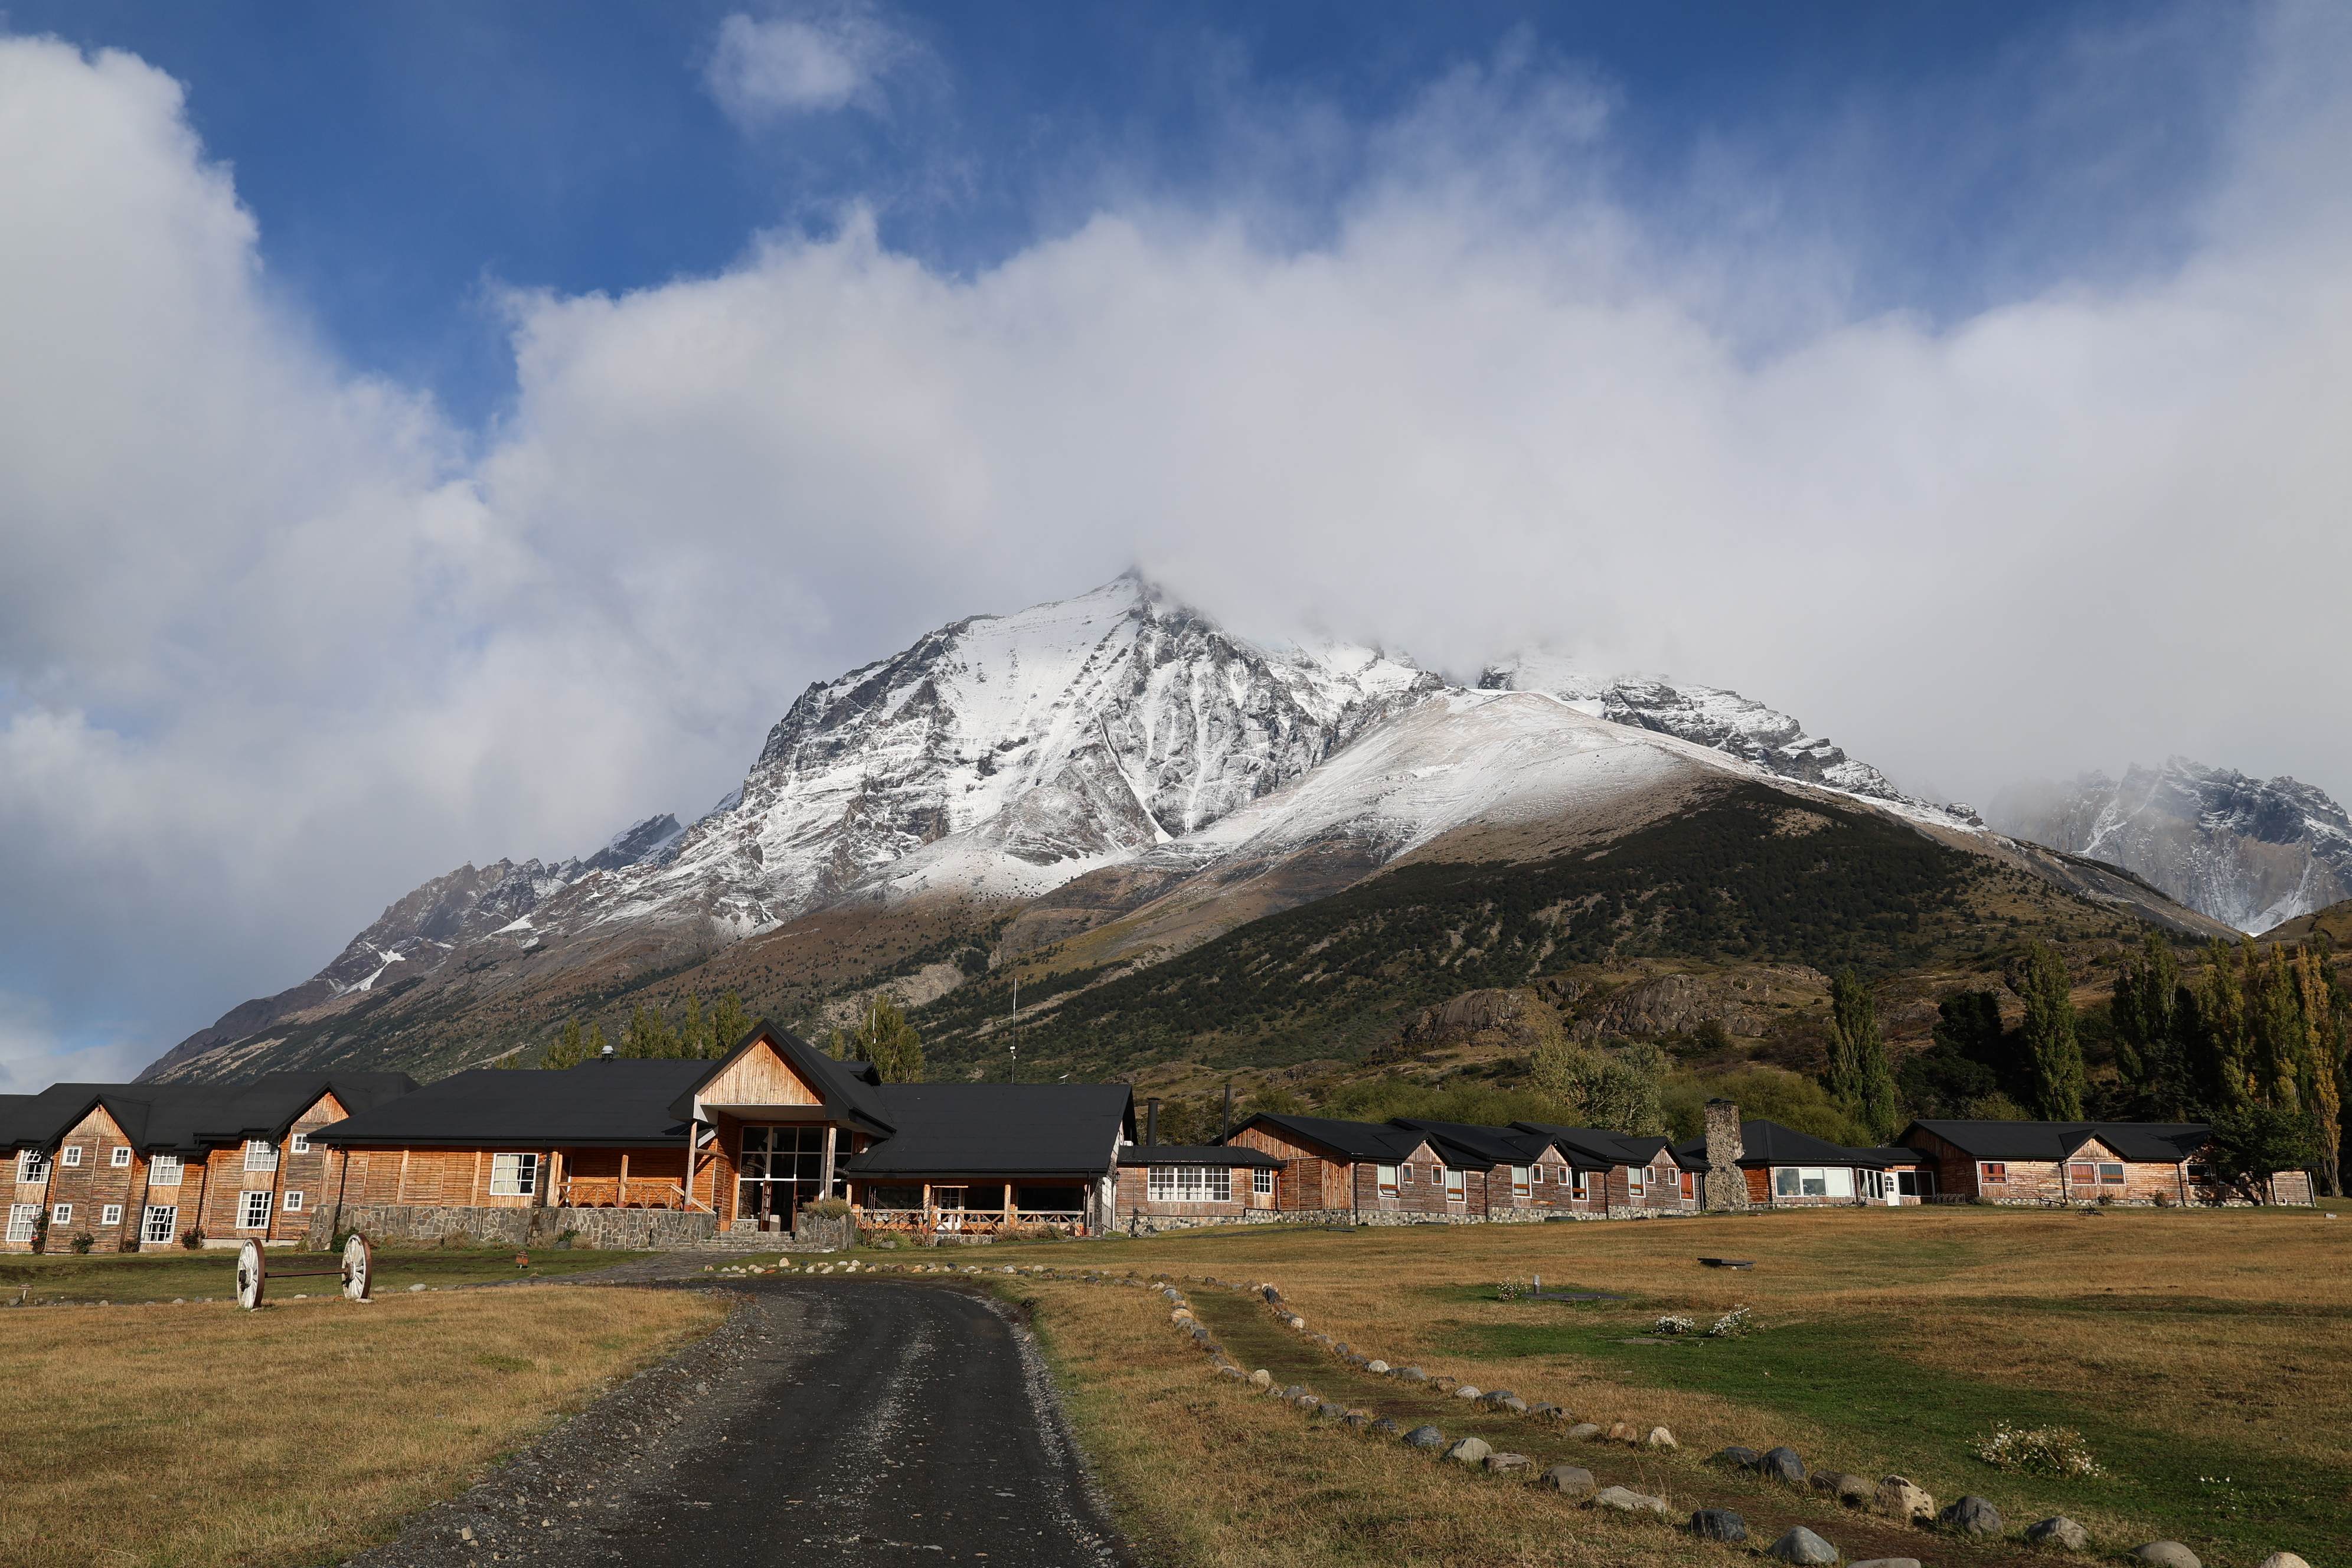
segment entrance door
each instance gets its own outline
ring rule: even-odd
[[[799,1205],[822,1196],[825,1127],[819,1125],[745,1126],[738,1180],[738,1216],[761,1221],[763,1229],[772,1217],[781,1228],[792,1229]]]

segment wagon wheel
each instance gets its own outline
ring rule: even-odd
[[[236,1271],[236,1300],[241,1307],[249,1310],[258,1309],[264,1299],[267,1269],[264,1252],[257,1241],[247,1239],[240,1247]]]
[[[347,1240],[342,1252],[341,1272],[345,1298],[356,1301],[370,1300],[373,1277],[372,1247],[363,1235],[354,1232]]]

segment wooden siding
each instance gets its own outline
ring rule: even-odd
[[[1148,1167],[1122,1165],[1117,1171],[1116,1215],[1122,1216],[1139,1215],[1154,1217],[1217,1218],[1241,1218],[1254,1210],[1272,1210],[1278,1202],[1280,1182],[1276,1194],[1260,1198],[1252,1192],[1255,1167],[1230,1166],[1233,1197],[1227,1201],[1194,1201],[1152,1200],[1149,1194]]]
[[[1282,1159],[1286,1163],[1277,1179],[1277,1207],[1287,1212],[1351,1208],[1351,1168],[1349,1163],[1326,1156],[1321,1151],[1284,1138],[1268,1129],[1252,1124],[1236,1132],[1231,1140],[1234,1144],[1253,1148]]]
[[[748,1105],[821,1105],[821,1097],[794,1071],[764,1037],[697,1092],[698,1100],[705,1106]]]

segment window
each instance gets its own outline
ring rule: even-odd
[[[1268,1168],[1259,1168],[1253,1172],[1253,1192],[1259,1196],[1273,1196],[1276,1190],[1276,1172]]]
[[[101,1226],[110,1227],[119,1226],[121,1222],[123,1212],[123,1205],[107,1205],[102,1206]]]
[[[1574,1200],[1581,1201],[1589,1198],[1587,1173],[1581,1169],[1577,1169],[1571,1172],[1571,1195]]]
[[[70,1225],[72,1218],[74,1205],[69,1203],[60,1203],[52,1206],[52,1225],[58,1226]]]
[[[148,1181],[151,1187],[176,1187],[182,1184],[183,1162],[179,1156],[158,1154],[152,1159],[149,1165]]]
[[[1410,1163],[1404,1163],[1396,1167],[1400,1183],[1403,1184],[1411,1184],[1413,1181],[1413,1166]]]
[[[1629,1194],[1634,1197],[1642,1197],[1645,1192],[1647,1172],[1645,1168],[1638,1167],[1627,1167],[1627,1177]]]
[[[142,1244],[171,1243],[176,1237],[176,1205],[150,1205],[144,1210],[141,1236]]]
[[[83,1148],[79,1145],[67,1145],[62,1152],[62,1164],[67,1167],[78,1167],[82,1164]]]
[[[2004,1184],[2006,1181],[2006,1164],[2000,1162],[1980,1162],[1979,1165],[1980,1182],[1986,1184]]]
[[[503,1152],[492,1154],[489,1194],[496,1196],[530,1196],[537,1192],[540,1154],[536,1152]]]
[[[1533,1182],[1538,1184],[1544,1184],[1547,1179],[1547,1168],[1539,1164],[1533,1168],[1532,1178]]]
[[[271,1194],[267,1190],[247,1190],[240,1193],[238,1229],[264,1229],[269,1224]]]
[[[2077,1162],[2070,1163],[2069,1173],[2071,1182],[2085,1184],[2095,1184],[2096,1178],[2096,1167],[2092,1162]]]
[[[45,1152],[35,1150],[26,1150],[18,1155],[17,1181],[26,1184],[44,1184],[48,1178],[48,1161]]]
[[[130,1167],[134,1152],[129,1145],[119,1145],[111,1149],[110,1155],[110,1165],[118,1169]]]
[[[1779,1167],[1774,1169],[1774,1188],[1777,1197],[1851,1197],[1854,1195],[1853,1170],[1846,1167]]]
[[[1155,1165],[1149,1168],[1148,1194],[1153,1202],[1229,1202],[1232,1196],[1231,1168],[1223,1166]]]
[[[1696,1199],[1696,1177],[1694,1173],[1685,1171],[1680,1173],[1681,1197],[1686,1201]]]
[[[1511,1169],[1513,1194],[1515,1199],[1524,1201],[1531,1195],[1532,1178],[1530,1167],[1524,1165],[1514,1165]]]
[[[1772,1172],[1774,1194],[1779,1197],[1793,1197],[1801,1195],[1802,1171],[1794,1167],[1774,1167]]]
[[[2124,1163],[2113,1162],[2101,1162],[2098,1167],[2098,1178],[2101,1183],[2110,1184],[2122,1184],[2126,1175]]]
[[[289,1213],[299,1213],[302,1211],[304,1203],[304,1193],[300,1190],[289,1190],[284,1194],[283,1205],[284,1210]]]
[[[244,1146],[244,1170],[247,1172],[263,1172],[275,1170],[278,1163],[278,1153],[275,1146],[264,1140],[248,1140]]]
[[[1465,1203],[1466,1196],[1465,1173],[1459,1169],[1444,1168],[1443,1172],[1446,1196],[1449,1203]]]
[[[2195,1183],[2206,1183],[2211,1180],[2211,1171],[2209,1164],[2201,1161],[2192,1161],[2188,1163],[2186,1174],[2189,1180]]]
[[[1381,1164],[1376,1166],[1376,1174],[1378,1193],[1381,1197],[1392,1199],[1397,1197],[1400,1180],[1400,1166],[1392,1164]]]
[[[289,1141],[289,1152],[295,1154],[306,1154],[310,1152],[310,1135],[306,1132],[299,1131],[292,1134]]]
[[[35,1237],[40,1209],[39,1204],[14,1204],[10,1207],[4,1240],[13,1243],[30,1243]]]
[[[1861,1189],[1862,1194],[1867,1200],[1879,1201],[1885,1198],[1885,1173],[1877,1170],[1864,1169],[1860,1173]]]

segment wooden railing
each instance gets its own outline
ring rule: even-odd
[[[685,1190],[681,1183],[652,1177],[585,1177],[565,1179],[557,1184],[554,1196],[558,1206],[682,1209],[688,1206]]]
[[[1011,1214],[999,1210],[934,1208],[859,1208],[856,1212],[860,1228],[927,1234],[992,1235],[1024,1227],[1045,1227],[1083,1232],[1087,1219],[1084,1211],[1020,1211]]]

